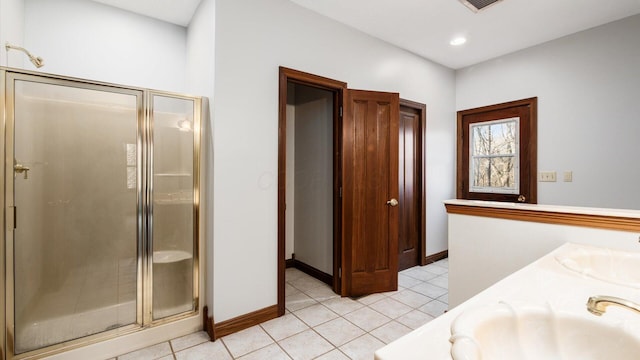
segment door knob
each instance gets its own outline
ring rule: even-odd
[[[21,164],[16,162],[14,166],[14,169],[15,173],[19,174],[24,173],[24,179],[28,179],[28,171],[31,169]]]
[[[391,206],[394,207],[398,205],[399,203],[397,199],[393,198],[389,200],[386,203],[386,204]]]

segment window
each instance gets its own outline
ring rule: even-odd
[[[537,99],[533,98],[458,112],[458,135],[457,198],[470,199],[536,203],[536,108]]]
[[[474,192],[502,193],[515,194],[519,193],[519,178],[518,174],[519,164],[519,117],[514,118],[470,124],[470,145],[469,191]]]

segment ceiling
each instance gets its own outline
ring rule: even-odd
[[[457,69],[616,20],[640,13],[640,0],[504,0],[475,13],[470,10],[458,0],[289,0],[426,58],[451,68]],[[462,46],[454,47],[448,43],[455,37],[463,35],[469,40]]]
[[[640,0],[503,0],[477,13],[472,12],[458,0],[288,0],[390,43],[453,69],[457,69],[613,21],[640,13]],[[92,0],[187,27],[201,0]],[[463,35],[469,40],[462,46],[454,47],[449,44],[451,39]]]
[[[140,14],[185,27],[188,26],[201,0],[91,0],[101,3]]]

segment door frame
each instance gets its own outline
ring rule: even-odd
[[[334,223],[333,230],[333,291],[341,295],[340,259],[341,255],[342,237],[341,210],[342,206],[339,192],[342,177],[341,164],[342,124],[341,113],[344,94],[347,88],[347,83],[280,66],[279,70],[278,145],[278,171],[277,250],[277,299],[278,317],[285,314],[285,274],[286,240],[285,236],[286,226],[285,222],[286,200],[286,150],[287,140],[286,127],[287,119],[286,112],[288,89],[288,82],[327,90],[333,93],[334,106],[333,111],[334,131],[333,140],[334,195],[333,216]]]
[[[426,129],[426,104],[400,98],[400,107],[407,107],[417,111],[419,115],[420,127],[420,157],[421,155],[420,163],[421,167],[420,172],[421,173],[420,206],[419,217],[420,215],[420,240],[418,243],[418,250],[420,254],[419,261],[419,265],[422,266],[426,265],[429,261],[426,255],[426,243],[427,239],[426,232],[426,179],[426,140],[427,134]]]

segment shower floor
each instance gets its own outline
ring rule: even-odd
[[[15,343],[16,354],[98,333],[136,322],[136,302],[137,280],[135,259],[124,259],[116,262],[96,264],[84,269],[76,269],[68,274],[61,286],[56,289],[41,293],[25,305],[16,302],[16,330]]]

